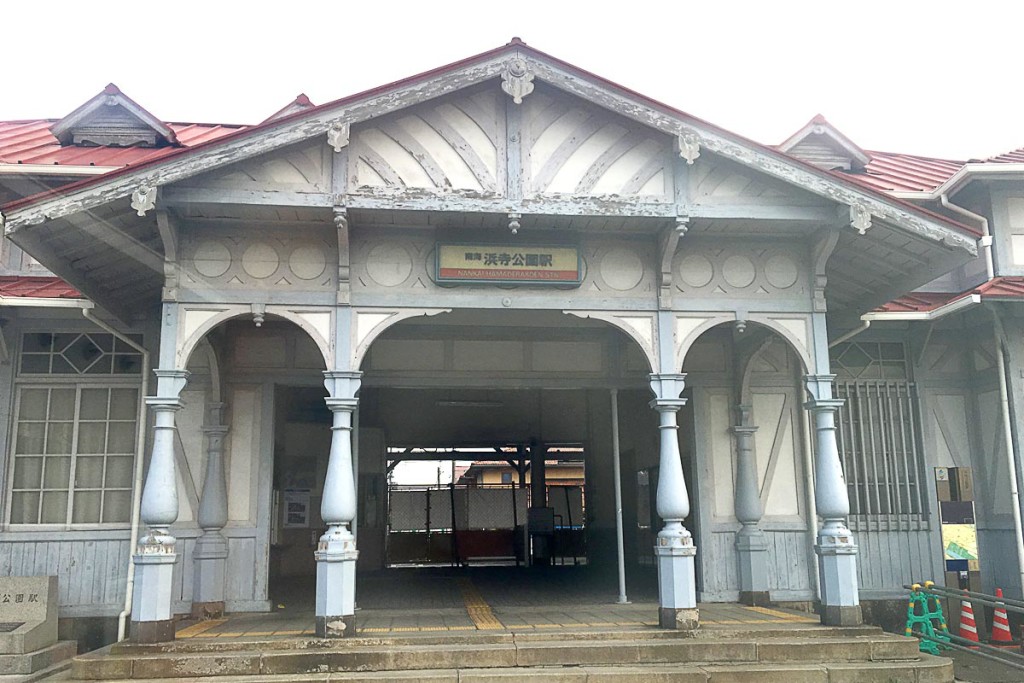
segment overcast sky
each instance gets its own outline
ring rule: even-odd
[[[62,117],[111,82],[163,120],[256,124],[303,91],[317,104],[454,61],[505,43],[514,35],[539,49],[730,130],[765,143],[778,143],[819,112],[862,147],[962,159],[987,156],[1023,145],[1020,31],[1024,5],[1017,2],[971,1],[745,2],[597,2],[521,1],[515,2],[267,2],[91,2],[7,2],[0,10],[0,120]]]

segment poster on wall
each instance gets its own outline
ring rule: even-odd
[[[309,489],[290,489],[284,491],[283,500],[283,528],[308,528],[310,524],[309,519],[309,514],[311,493]]]

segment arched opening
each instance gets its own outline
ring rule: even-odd
[[[251,316],[239,316],[217,321],[181,349],[191,376],[181,396],[184,405],[178,417],[179,514],[175,532],[183,545],[179,611],[198,613],[265,611],[280,603],[310,610],[314,591],[316,538],[324,531],[319,505],[330,448],[331,415],[325,404],[324,357],[320,344],[295,322],[271,314],[256,322]]]
[[[804,403],[803,375],[807,372],[802,358],[790,341],[774,329],[759,324],[730,322],[714,326],[701,334],[686,350],[681,370],[686,373],[688,404],[680,419],[681,442],[691,496],[696,499],[690,520],[699,546],[697,568],[698,598],[703,601],[781,602],[815,599],[814,522],[810,480],[810,439]]]
[[[473,581],[493,609],[501,610],[517,600],[538,599],[543,590],[561,591],[564,597],[592,589],[606,602],[615,595],[617,561],[612,430],[612,389],[617,397],[627,564],[634,568],[640,539],[637,470],[658,459],[657,415],[647,405],[651,397],[647,355],[631,337],[607,322],[566,315],[559,311],[465,310],[407,319],[388,328],[373,341],[363,359],[359,410],[358,485],[359,600],[361,607],[373,609],[388,582],[472,573]],[[631,571],[631,586],[655,596],[652,565],[642,577]]]

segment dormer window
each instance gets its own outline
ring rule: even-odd
[[[777,148],[781,151],[826,170],[862,171],[870,160],[870,156],[855,144],[819,114]]]
[[[50,130],[63,146],[150,147],[176,146],[178,142],[173,130],[124,94],[113,84],[109,84],[103,91],[53,125]]]

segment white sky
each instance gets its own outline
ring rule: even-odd
[[[1022,63],[1019,35],[1024,4],[1010,1],[879,1],[675,2],[520,1],[508,3],[466,2],[220,2],[102,2],[8,2],[0,13],[0,120],[61,117],[112,82],[163,120],[256,124],[303,91],[317,104],[413,74],[501,45],[515,34],[534,47],[728,129],[765,143],[778,143],[819,112],[864,148],[957,158],[982,157],[1024,145],[1024,128],[1019,122],[1024,96],[1017,73]]]

